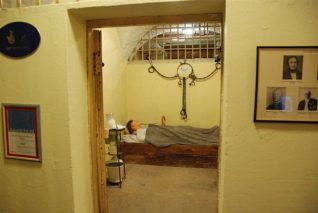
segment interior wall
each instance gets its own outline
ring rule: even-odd
[[[178,0],[179,1],[165,0],[156,5],[148,4],[144,7],[141,3],[157,2],[153,0],[124,1],[120,0],[104,1],[83,1],[65,4],[55,4],[43,6],[3,9],[0,13],[0,26],[16,21],[24,21],[34,25],[39,31],[41,35],[41,44],[37,51],[30,56],[19,59],[12,59],[0,54],[1,71],[0,86],[0,103],[39,104],[41,108],[41,115],[42,163],[17,160],[5,159],[3,149],[0,149],[0,155],[2,159],[0,163],[0,212],[46,212],[51,213],[60,212],[64,213],[77,212],[93,212],[92,201],[91,183],[92,179],[91,162],[88,131],[89,127],[88,120],[86,73],[87,68],[86,61],[86,31],[85,20],[90,20],[98,18],[105,18],[146,15],[204,13],[216,11],[214,7],[206,7],[203,0],[198,5],[198,1]],[[130,4],[135,3],[134,7],[120,5],[125,3]],[[166,2],[172,2],[173,7],[167,7]],[[218,0],[218,5],[223,5],[222,0]],[[0,138],[3,138],[3,132],[0,130]],[[4,128],[2,122],[0,122],[0,128]],[[132,8],[139,8],[132,12]],[[114,9],[113,5],[119,6]]]
[[[124,56],[118,34],[117,28],[102,28],[102,55],[104,64],[103,71],[103,92],[104,114],[111,113],[114,115],[116,122],[123,125],[125,124],[126,106],[126,92],[125,75],[125,71],[127,60]],[[106,118],[104,121],[107,122]]]
[[[39,48],[30,56],[18,59],[9,58],[1,54],[0,103],[33,104],[40,104],[40,125],[41,129],[42,163],[9,159],[4,159],[4,150],[0,148],[0,154],[3,158],[0,162],[0,195],[1,199],[0,206],[0,212],[75,212],[92,212],[91,167],[90,144],[88,138],[88,122],[86,60],[86,24],[83,19],[73,16],[68,19],[68,14],[66,8],[53,6],[1,10],[0,16],[0,27],[8,23],[22,20],[35,26],[41,34],[41,42]],[[0,138],[3,138],[3,132],[0,130]],[[2,121],[0,126],[2,130]]]
[[[256,57],[256,45],[317,45],[317,10],[318,6],[315,0],[294,1],[262,0],[253,3],[249,0],[227,0],[224,58],[224,65],[222,105],[222,124],[221,133],[222,137],[221,168],[219,191],[219,212],[266,212],[270,211],[283,212],[315,212],[317,208],[318,173],[317,175],[318,128],[316,124],[293,124],[253,123]],[[0,149],[0,189],[0,212],[9,212],[67,212],[82,211],[74,205],[72,174],[73,167],[71,145],[69,110],[75,107],[68,107],[68,76],[67,51],[68,45],[78,45],[73,39],[71,44],[66,42],[68,29],[65,10],[53,5],[37,9],[31,8],[8,9],[0,11],[0,26],[13,21],[23,20],[37,26],[42,37],[40,48],[31,57],[15,60],[0,55],[1,68],[0,103],[17,103],[40,104],[41,108],[42,150],[43,160],[41,164],[33,162],[4,159],[3,149]],[[84,154],[82,160],[79,156],[83,153],[78,152],[78,164],[89,164],[89,158]],[[83,170],[84,179],[91,175],[90,171]],[[83,205],[91,205],[90,199],[84,199]],[[78,150],[84,150],[83,141],[77,144],[83,147]],[[78,132],[87,130],[80,126]],[[84,184],[78,187],[91,188]],[[77,63],[80,61],[70,61],[68,63]],[[88,141],[85,137],[78,140]],[[78,51],[86,51],[80,47]],[[0,138],[4,133],[0,130]],[[190,14],[192,8],[187,8]],[[118,17],[124,14],[118,12]],[[81,69],[87,69],[82,64]],[[156,7],[156,11],[162,11]]]
[[[113,113],[117,123],[125,125],[129,119],[136,119],[143,123],[160,123],[161,116],[165,115],[170,125],[191,125],[201,127],[210,127],[215,125],[219,125],[220,115],[220,80],[221,70],[217,71],[216,75],[205,81],[197,81],[195,86],[189,87],[190,80],[187,80],[187,108],[188,118],[187,123],[180,119],[180,111],[182,107],[182,87],[178,86],[178,79],[168,80],[162,78],[156,74],[151,75],[148,71],[149,66],[149,62],[133,62],[127,63],[127,55],[124,51],[126,47],[122,42],[119,33],[124,32],[122,28],[102,28],[103,61],[105,65],[103,69],[104,86],[103,84],[104,114]],[[215,69],[215,64],[212,59],[208,60],[204,59],[200,60],[188,61],[193,66],[195,74],[199,77],[206,76]],[[169,76],[174,76],[180,63],[178,60],[172,61],[155,61],[156,67],[163,73]]]
[[[160,123],[161,116],[165,114],[168,125],[188,125],[200,127],[211,127],[215,125],[219,125],[220,115],[220,80],[221,72],[220,70],[211,78],[205,81],[195,83],[195,86],[189,87],[190,79],[187,80],[186,99],[188,119],[185,123],[180,117],[180,111],[182,108],[182,86],[178,86],[178,79],[170,80],[164,79],[156,73],[148,73],[149,62],[134,62],[128,64],[126,70],[126,104],[127,120],[131,119],[135,119],[143,123]],[[212,60],[202,60],[186,61],[193,66],[194,72],[198,77],[202,77],[206,76],[215,69],[215,64]],[[174,76],[180,63],[178,60],[172,61],[154,61],[153,63],[158,71],[167,76]]]
[[[221,156],[220,160],[219,211],[228,213],[245,212],[249,213],[260,212],[317,212],[318,206],[318,171],[318,124],[289,123],[253,123],[254,102],[256,71],[256,46],[313,46],[318,44],[318,2],[314,0],[296,1],[260,0],[253,3],[249,0],[227,0],[226,4],[224,52],[224,69],[221,134],[222,138]]]
[[[42,162],[34,162],[22,160],[4,159],[4,150],[0,148],[0,195],[1,199],[0,206],[0,212],[46,212],[50,213],[63,212],[73,212],[74,210],[70,134],[68,103],[68,83],[67,54],[66,47],[68,46],[66,22],[67,14],[65,10],[49,7],[43,8],[26,8],[1,10],[0,17],[0,27],[8,23],[22,20],[35,26],[41,34],[41,42],[39,47],[32,55],[18,59],[9,58],[0,53],[1,73],[0,82],[0,103],[31,104],[40,105],[40,117]],[[0,131],[1,142],[3,143],[3,131]],[[1,121],[0,128],[4,129]]]
[[[86,24],[85,20],[73,14],[69,14],[69,21],[67,21],[67,42],[68,46],[67,51],[67,73],[68,95],[68,111],[70,130],[69,134],[71,147],[71,156],[73,191],[74,212],[81,213],[93,212],[93,200],[91,188],[92,184],[92,166],[91,145],[89,141],[89,130],[91,127],[89,126],[88,115],[87,76],[86,29]]]
[[[39,104],[41,109],[42,163],[17,160],[5,159],[3,149],[0,149],[0,155],[2,159],[0,163],[0,212],[46,212],[51,213],[60,212],[64,213],[77,212],[93,212],[92,206],[91,161],[88,133],[88,119],[86,73],[87,68],[86,61],[86,31],[85,20],[100,18],[124,17],[132,15],[139,16],[145,14],[151,15],[170,14],[175,14],[178,8],[178,14],[214,12],[215,7],[206,7],[203,0],[198,5],[198,1],[178,0],[180,1],[164,0],[154,6],[150,4],[140,8],[142,2],[148,3],[157,1],[153,0],[124,1],[120,0],[104,1],[83,1],[65,4],[55,4],[43,6],[3,9],[0,13],[0,26],[16,21],[24,21],[34,25],[39,31],[41,35],[41,43],[37,51],[30,56],[19,59],[12,59],[0,54],[1,71],[0,86],[0,103]],[[135,3],[134,7],[139,9],[132,11],[130,6],[120,7],[123,3],[131,4]],[[164,2],[174,2],[172,7],[167,7]],[[3,132],[0,130],[0,138],[3,138]],[[0,122],[0,128],[4,128],[2,122]],[[115,11],[113,5],[117,5]],[[69,8],[73,11],[68,13]],[[77,11],[79,16],[74,15]],[[89,11],[84,10],[89,7]]]

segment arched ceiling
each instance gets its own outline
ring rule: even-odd
[[[109,2],[109,1],[94,3],[86,2],[79,4],[75,4],[67,10],[72,14],[75,14],[88,21],[105,19],[112,20],[120,18],[145,17],[176,15],[199,14],[205,14],[224,13],[225,4],[225,0],[178,0],[180,1],[158,0],[161,2],[155,2],[127,4],[116,3],[116,1]],[[110,23],[109,27],[113,27],[117,27],[118,33],[122,46],[122,50],[127,60],[133,49],[141,38],[153,25],[138,25],[138,23],[132,25],[121,24],[121,27],[117,26],[118,22],[114,22],[113,26]]]

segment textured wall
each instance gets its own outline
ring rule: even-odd
[[[67,22],[68,31],[67,38],[68,46],[67,65],[68,101],[69,124],[70,128],[69,132],[71,148],[72,177],[73,185],[73,192],[74,212],[79,213],[83,213],[92,212],[92,193],[91,189],[92,181],[91,173],[92,169],[91,156],[91,145],[89,141],[88,105],[87,88],[87,75],[86,32],[86,21],[70,14],[70,22]]]
[[[219,190],[219,208],[220,212],[234,213],[239,212],[251,213],[260,212],[317,212],[318,206],[318,154],[318,124],[262,123],[253,123],[253,117],[256,69],[256,46],[285,46],[318,45],[318,16],[317,12],[318,2],[314,0],[297,1],[293,0],[262,0],[258,1],[242,0],[227,0],[226,5],[225,30],[225,55],[222,112],[221,120],[222,132],[221,172]]]
[[[41,43],[39,49],[31,56],[16,60],[0,55],[1,68],[0,73],[0,103],[15,103],[40,104],[41,109],[42,163],[4,159],[3,149],[0,149],[0,155],[3,159],[0,163],[0,212],[11,213],[28,212],[32,213],[45,212],[51,213],[92,212],[91,179],[91,164],[90,149],[88,137],[88,119],[86,73],[86,36],[85,19],[123,17],[131,14],[135,15],[176,14],[176,9],[181,13],[198,13],[213,10],[195,1],[186,1],[182,0],[174,2],[172,7],[167,7],[164,3],[170,0],[161,0],[160,8],[152,5],[143,6],[138,10],[133,11],[127,6],[114,9],[112,5],[152,2],[157,1],[132,1],[113,0],[109,1],[85,1],[72,4],[56,4],[44,6],[0,10],[0,25],[2,26],[10,22],[23,20],[32,24],[38,29],[41,35]],[[186,2],[181,8],[179,2]],[[3,134],[0,130],[0,138],[3,138]],[[72,12],[68,13],[68,9],[73,8]]]
[[[70,136],[69,133],[70,127],[69,123],[67,75],[67,52],[65,48],[67,46],[66,11],[57,9],[47,8],[43,9],[37,8],[30,11],[23,9],[1,10],[0,27],[10,22],[23,20],[35,26],[41,34],[41,43],[37,51],[33,54],[27,57],[19,59],[15,59],[9,58],[1,54],[0,57],[1,64],[0,91],[0,103],[35,104],[40,104],[42,156],[42,163],[18,160],[4,159],[3,149],[0,149],[0,154],[1,158],[0,165],[0,195],[1,199],[0,206],[0,212],[9,213],[29,212],[31,213],[46,212],[50,213],[61,212],[72,212],[74,207],[73,198],[72,169]],[[0,138],[3,138],[3,132],[0,130]],[[47,17],[44,19],[40,17]]]
[[[256,45],[317,45],[317,19],[317,1],[313,0],[296,1],[292,0],[251,1],[247,0],[228,0],[226,11],[225,59],[222,110],[222,144],[220,186],[220,212],[315,212],[318,208],[317,203],[318,173],[317,175],[318,125],[300,124],[289,124],[253,123],[256,56]],[[74,164],[88,164],[89,158],[87,153],[83,152],[85,141],[78,143],[80,152],[72,151],[74,132],[71,128],[77,128],[75,122],[83,121],[85,108],[80,107],[85,102],[76,94],[81,112],[72,119],[70,111],[74,109],[74,105],[69,105],[71,91],[76,91],[76,85],[71,85],[68,73],[69,68],[75,68],[74,72],[81,75],[85,66],[81,64],[79,74],[75,66],[68,63],[81,63],[73,58],[75,53],[70,53],[67,45],[75,45],[74,52],[78,45],[74,38],[67,39],[70,33],[78,33],[72,30],[68,31],[66,12],[53,5],[54,9],[47,7],[40,10],[35,9],[3,10],[0,14],[1,25],[18,20],[27,21],[37,26],[42,36],[41,46],[35,54],[22,60],[12,60],[0,55],[1,69],[0,102],[40,103],[41,107],[42,142],[43,164],[38,164],[29,162],[3,159],[0,163],[1,211],[6,212],[70,212],[81,211],[74,205],[75,193],[73,180],[74,174],[82,174],[72,169]],[[82,173],[85,177],[76,181],[81,183],[90,175],[83,168]],[[84,199],[82,206],[90,205],[90,201]],[[89,190],[90,186],[83,184],[84,189],[79,191]],[[77,50],[85,53],[85,47]],[[86,131],[83,126],[79,131]],[[3,157],[3,148],[0,153]],[[72,154],[78,157],[73,159]],[[80,158],[82,152],[84,157]]]
[[[127,88],[126,92],[127,114],[127,119],[136,119],[144,123],[156,123],[160,122],[161,115],[165,115],[167,119],[167,124],[172,125],[188,125],[200,127],[211,127],[215,125],[219,125],[220,113],[220,80],[221,72],[220,70],[211,78],[205,81],[198,82],[192,87],[189,86],[190,80],[187,80],[186,96],[188,120],[185,122],[180,119],[180,111],[182,107],[182,87],[178,86],[178,79],[170,80],[164,79],[156,73],[148,73],[149,63],[145,62],[135,62],[127,65],[126,72],[126,82]],[[188,61],[192,66],[197,77],[203,77],[207,75],[216,68],[213,61],[201,60],[192,61]],[[155,68],[165,75],[170,76],[175,76],[177,68],[181,63],[177,61],[154,61]]]
[[[104,110],[104,114],[113,113],[117,123],[124,124],[125,120],[126,110],[126,101],[125,92],[126,88],[125,79],[125,70],[127,62],[127,58],[125,58],[122,49],[122,43],[120,42],[118,33],[116,28],[104,28],[102,31],[102,43],[103,61],[105,65],[103,68],[103,96]]]
[[[135,15],[176,14],[176,8],[181,13],[194,13],[207,12],[211,10],[197,1],[186,1],[182,0],[174,2],[172,7],[166,7],[165,3],[170,0],[162,0],[160,5],[151,5],[143,6],[138,10],[132,11],[128,5],[122,8],[118,5],[126,3],[157,2],[155,1],[131,1],[114,0],[110,1],[87,1],[71,4],[56,4],[44,6],[0,10],[0,25],[2,26],[10,22],[23,20],[32,24],[37,27],[41,35],[41,43],[39,49],[31,56],[18,60],[14,60],[0,55],[1,68],[0,73],[0,103],[15,103],[40,104],[41,109],[42,149],[43,162],[39,163],[4,159],[0,163],[0,212],[9,213],[28,212],[32,213],[45,212],[51,213],[92,212],[91,179],[91,164],[90,149],[88,137],[88,119],[86,73],[86,36],[85,19],[123,17],[131,14]],[[0,149],[0,156],[4,157],[3,149]],[[179,2],[186,2],[181,8]],[[107,6],[117,5],[116,9]],[[4,136],[0,130],[0,138]],[[68,9],[74,9],[69,14]]]

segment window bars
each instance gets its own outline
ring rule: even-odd
[[[154,27],[145,34],[144,35],[137,44],[128,60],[130,61],[151,59],[152,60],[191,59],[216,58],[221,50],[221,22],[205,22],[203,23],[193,23],[171,24],[158,25]]]

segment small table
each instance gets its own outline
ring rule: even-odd
[[[120,188],[122,183],[122,179],[126,179],[126,174],[125,163],[122,158],[122,154],[120,148],[120,143],[122,139],[122,133],[124,132],[125,128],[112,128],[114,129],[109,129],[109,135],[113,135],[112,134],[115,136],[116,148],[116,153],[114,157],[114,159],[111,159],[117,163],[115,166],[116,167],[118,167],[119,180],[118,182]],[[122,175],[121,168],[121,163],[123,166],[123,173]]]

